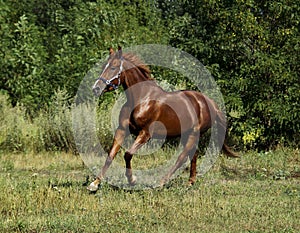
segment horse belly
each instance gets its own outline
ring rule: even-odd
[[[160,121],[164,128],[163,134],[164,133],[171,137],[178,136],[179,136],[189,130],[192,129],[195,124],[194,120],[187,113],[186,115],[187,111],[183,105],[180,109],[174,110],[174,108],[167,107],[164,111],[162,111],[158,119],[159,123]]]

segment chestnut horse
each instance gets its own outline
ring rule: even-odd
[[[96,81],[93,87],[93,91],[96,96],[100,96],[103,93],[117,89],[121,85],[126,92],[127,102],[122,106],[119,117],[119,125],[114,136],[113,144],[103,167],[95,180],[88,186],[88,190],[92,191],[96,191],[107,170],[111,164],[120,148],[126,136],[132,133],[137,136],[132,146],[125,153],[124,157],[126,164],[126,170],[125,174],[130,185],[136,184],[136,177],[132,175],[131,160],[134,153],[151,138],[168,137],[177,137],[181,136],[181,142],[183,145],[183,149],[175,164],[160,182],[161,187],[165,184],[176,170],[186,162],[189,156],[191,160],[189,184],[194,184],[196,177],[196,162],[198,157],[196,152],[200,135],[204,133],[210,128],[215,121],[218,125],[218,134],[220,134],[220,146],[227,155],[233,157],[238,157],[223,141],[226,130],[226,120],[223,114],[212,100],[199,92],[187,90],[172,92],[167,92],[157,85],[155,81],[151,78],[149,68],[136,56],[130,53],[123,54],[120,47],[116,53],[110,48],[110,56],[100,76]]]

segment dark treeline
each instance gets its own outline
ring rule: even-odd
[[[242,0],[236,1],[202,0],[189,1],[185,0],[154,1],[132,0],[96,0],[92,1],[76,0],[30,0],[26,1],[12,0],[0,1],[0,25],[1,77],[0,88],[3,94],[7,95],[12,106],[23,106],[30,118],[34,119],[41,110],[45,110],[51,105],[58,90],[65,90],[69,99],[75,95],[80,82],[90,68],[100,59],[107,56],[107,48],[120,46],[127,47],[140,44],[165,44],[184,50],[199,59],[210,71],[219,85],[224,96],[229,123],[229,132],[232,139],[239,145],[254,148],[266,149],[279,144],[299,143],[300,120],[300,35],[299,31],[300,7],[298,0]],[[167,70],[158,75],[168,80]],[[177,83],[184,81],[178,78]]]

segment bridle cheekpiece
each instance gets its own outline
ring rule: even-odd
[[[120,58],[121,62],[120,66],[119,71],[115,76],[108,80],[104,79],[102,76],[102,75],[109,66],[109,63],[107,64],[99,78],[96,80],[100,80],[108,86],[106,87],[113,87],[114,90],[118,89],[118,86],[119,88],[121,82],[120,77],[123,70],[123,57]],[[111,82],[115,80],[116,79],[118,79],[118,84],[116,85]]]

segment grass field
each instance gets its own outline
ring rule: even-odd
[[[0,154],[0,209],[1,213],[0,226],[0,232],[300,232],[300,151],[283,148],[269,153],[246,152],[241,159],[228,159],[220,157],[215,165],[203,178],[199,178],[194,186],[188,188],[186,184],[188,173],[184,173],[162,189],[131,191],[116,189],[106,184],[95,194],[88,194],[85,184],[88,177],[91,173],[83,164],[81,158],[66,153],[24,154]]]

